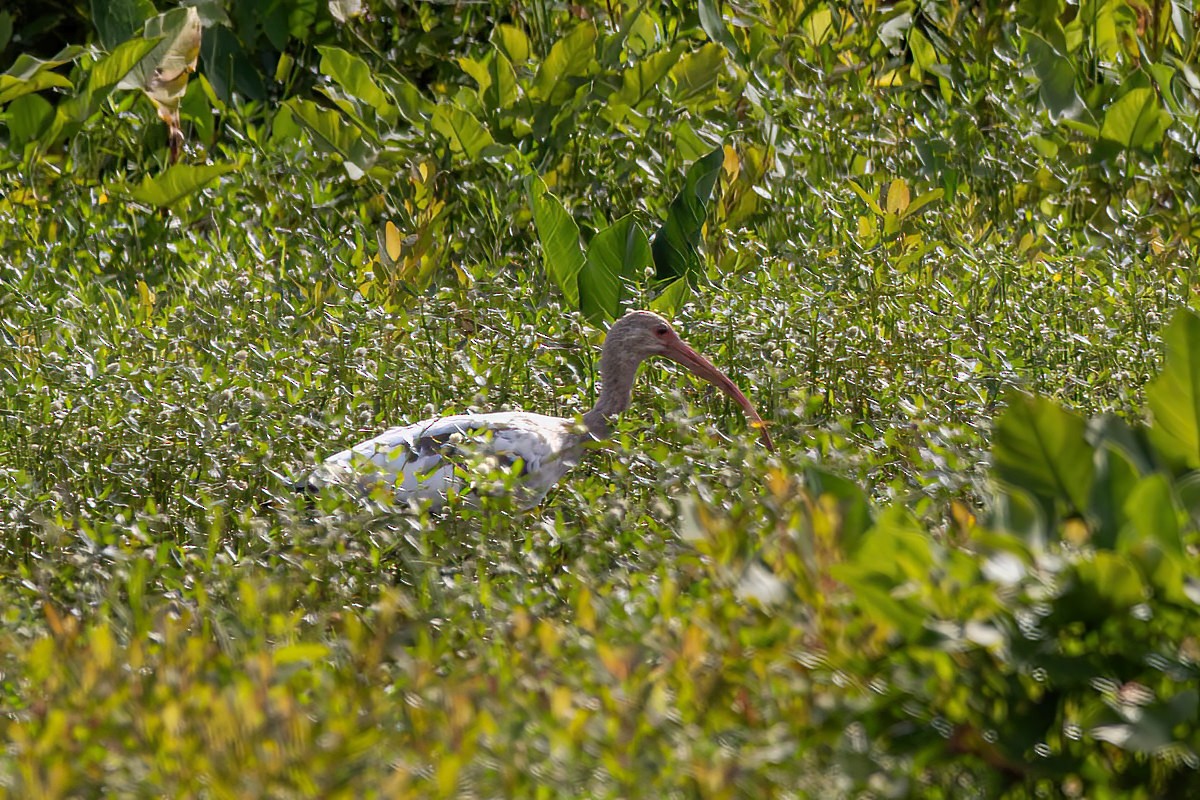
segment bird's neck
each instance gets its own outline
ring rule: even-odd
[[[583,415],[584,422],[591,434],[597,438],[607,438],[610,432],[609,420],[626,410],[630,404],[632,388],[639,364],[629,363],[622,354],[606,348],[601,357],[601,392],[595,407]]]

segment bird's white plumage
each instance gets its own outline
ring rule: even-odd
[[[431,419],[391,429],[327,458],[307,480],[311,489],[331,485],[355,486],[377,498],[381,493],[401,505],[417,499],[440,507],[449,496],[468,488],[466,477],[474,466],[520,468],[519,504],[535,506],[558,480],[578,462],[586,434],[571,420],[526,412],[498,412],[483,414],[466,414]]]

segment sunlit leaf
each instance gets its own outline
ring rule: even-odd
[[[7,71],[0,75],[0,105],[5,104],[22,95],[40,91],[53,87],[72,89],[73,83],[65,76],[53,71],[55,68],[71,61],[83,50],[79,47],[64,48],[55,58],[47,60],[38,59],[26,54],[19,55]]]
[[[494,143],[493,138],[479,121],[467,111],[457,106],[442,104],[435,109],[430,122],[432,129],[443,136],[449,143],[454,152],[462,153],[471,159],[476,159],[484,148]]]
[[[543,263],[547,273],[559,288],[571,308],[580,308],[578,275],[585,262],[584,252],[580,244],[578,226],[559,200],[547,190],[543,181],[534,174],[525,179],[526,191],[533,214],[541,246]]]
[[[372,80],[372,70],[362,58],[340,48],[326,45],[316,47],[321,56],[320,67],[321,73],[331,78],[349,94],[361,100],[373,109],[380,117],[390,124],[395,124],[399,112],[388,95]]]
[[[611,96],[609,102],[635,107],[645,100],[676,63],[682,51],[679,46],[654,53],[639,61],[622,73],[622,87]]]
[[[201,165],[176,164],[156,176],[146,176],[137,187],[130,190],[130,196],[137,202],[156,207],[170,207],[181,200],[194,194],[220,176],[228,173],[237,168],[236,164],[227,163],[223,164]]]
[[[572,29],[567,35],[555,42],[546,58],[539,67],[530,91],[531,95],[551,105],[564,102],[573,92],[571,79],[583,76],[594,62],[594,45],[596,37],[596,28],[590,23],[581,23]]]
[[[1110,105],[1105,111],[1100,130],[1100,138],[1119,144],[1126,149],[1152,150],[1159,145],[1172,121],[1170,114],[1163,109],[1155,92],[1147,87],[1129,91]]]

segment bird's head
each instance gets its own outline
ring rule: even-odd
[[[636,371],[638,364],[654,355],[664,357],[684,366],[696,375],[712,383],[738,402],[758,430],[765,445],[773,451],[773,445],[764,423],[753,406],[729,377],[684,342],[664,318],[650,311],[630,311],[611,326],[605,341],[605,361],[621,362],[625,369]]]

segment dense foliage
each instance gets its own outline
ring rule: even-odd
[[[1184,0],[611,3],[202,0],[177,8],[142,0],[47,2],[0,11],[0,726],[0,792],[17,796],[977,796],[1180,797],[1200,794],[1200,536],[1200,318],[1189,312],[1200,236],[1200,83],[1196,11]],[[596,347],[607,319],[647,305],[674,317],[683,335],[735,377],[771,423],[779,455],[765,454],[733,410],[663,366],[648,367],[616,435],[530,515],[497,498],[444,517],[391,513],[330,494],[307,506],[292,496],[289,480],[319,457],[391,424],[473,408],[580,414],[596,394]]]

